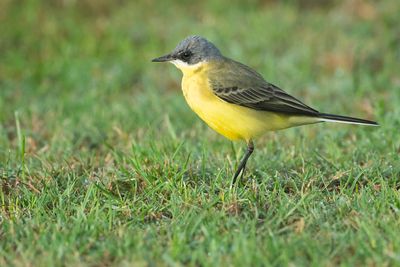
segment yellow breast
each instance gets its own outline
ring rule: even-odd
[[[207,78],[207,72],[211,66],[209,62],[204,62],[191,66],[179,66],[183,73],[182,86],[183,94],[188,104],[193,111],[214,130],[227,138],[231,140],[248,140],[256,138],[267,131],[287,128],[295,125],[292,119],[288,116],[270,112],[255,110],[241,106],[229,103],[221,99],[214,94]]]

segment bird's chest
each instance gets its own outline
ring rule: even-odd
[[[208,82],[208,78],[199,73],[198,75],[188,76],[185,75],[182,81],[182,88],[184,96],[188,104],[193,111],[205,122],[213,129],[217,132],[232,140],[238,139],[241,137],[231,129],[236,123],[235,120],[236,116],[230,111],[230,106],[217,97],[212,91]]]
[[[215,104],[216,96],[213,94],[208,82],[207,76],[203,73],[198,73],[193,75],[184,75],[182,82],[182,88],[183,94],[187,102],[191,109],[201,116],[211,105]]]

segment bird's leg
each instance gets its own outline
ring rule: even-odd
[[[247,150],[245,154],[238,167],[237,171],[236,171],[232,181],[232,185],[236,183],[237,178],[242,171],[242,178],[245,171],[247,161],[253,152],[254,150],[254,145],[251,139],[247,144]]]

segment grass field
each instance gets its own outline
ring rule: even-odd
[[[94,0],[20,1],[2,0],[0,7],[0,266],[336,266],[400,266],[400,75],[400,31],[399,24],[400,4],[396,1],[325,1],[326,6],[317,1],[253,1],[246,5],[233,1],[118,1]],[[257,141],[255,154],[249,161],[247,174],[235,188],[229,187],[233,172],[245,148],[244,143],[232,143],[213,132],[190,111],[180,92],[181,73],[171,65],[154,64],[149,61],[172,50],[178,41],[191,34],[199,34],[213,41],[225,55],[254,67],[269,80],[320,111],[377,120],[381,127],[369,127],[329,124],[308,126],[269,134]]]

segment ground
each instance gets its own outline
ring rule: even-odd
[[[104,0],[64,1],[20,1],[2,0],[0,7],[0,266],[274,266],[400,266],[400,141],[399,137],[400,117],[400,34],[398,23],[400,4],[396,1],[323,1],[252,1],[245,5],[236,1],[108,1]],[[232,143],[212,131],[192,113],[184,101],[180,89],[181,73],[171,65],[150,63],[151,59],[171,51],[178,41],[191,34],[199,34],[213,41],[224,54],[255,68],[267,79],[320,111],[377,120],[381,127],[320,124],[271,133],[258,140],[245,177],[234,187],[230,188],[232,175],[245,148],[244,143]]]

